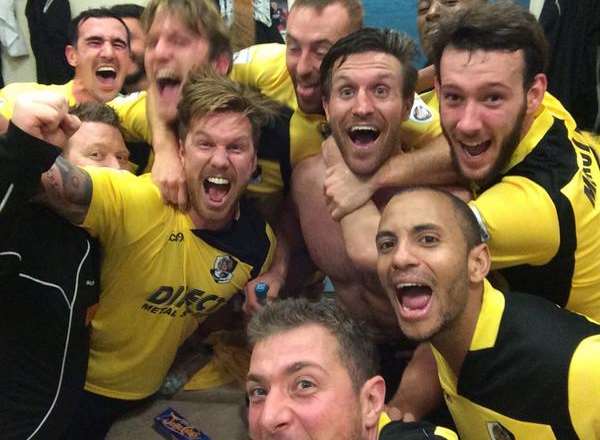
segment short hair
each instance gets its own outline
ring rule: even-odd
[[[231,44],[228,30],[213,0],[150,0],[146,7],[141,20],[145,33],[148,33],[157,13],[164,10],[176,15],[184,22],[188,29],[199,35],[206,37],[210,44],[209,51],[209,60],[215,60],[220,54],[232,54]]]
[[[114,13],[117,16],[121,18],[131,18],[140,19],[143,13],[145,8],[143,6],[136,4],[129,3],[127,4],[117,4],[110,7],[110,11]]]
[[[361,0],[295,0],[289,12],[302,7],[315,9],[320,15],[326,7],[335,4],[339,4],[346,10],[350,19],[350,31],[353,32],[363,27],[364,12]]]
[[[114,127],[120,130],[121,128],[119,118],[115,110],[111,107],[105,104],[93,101],[81,103],[70,108],[68,113],[75,115],[83,122],[94,122],[103,123]]]
[[[415,90],[417,78],[417,69],[411,64],[416,52],[416,47],[413,41],[405,34],[389,29],[363,28],[337,41],[329,50],[323,59],[320,69],[320,78],[324,99],[329,100],[332,84],[333,70],[338,60],[340,67],[350,55],[368,52],[380,52],[394,56],[401,64],[403,80],[402,89],[403,97],[412,97]]]
[[[79,28],[82,23],[91,18],[112,18],[117,20],[122,24],[125,29],[126,33],[127,46],[130,47],[131,34],[126,24],[120,16],[119,16],[110,9],[105,7],[99,8],[91,8],[81,12],[81,13],[71,20],[69,24],[68,35],[68,41],[71,46],[75,47],[77,44],[79,36]]]
[[[526,9],[521,6],[508,1],[499,1],[495,3],[482,3],[457,13],[440,21],[439,31],[432,41],[433,60],[437,74],[441,78],[440,62],[445,48],[450,47],[471,52],[478,50],[515,52],[523,49],[524,59],[523,85],[526,90],[531,86],[536,75],[545,72],[548,64],[549,51],[548,44],[542,28],[533,15]]]
[[[230,112],[242,113],[249,119],[252,129],[252,136],[256,149],[262,127],[273,122],[281,109],[281,105],[263,95],[256,89],[236,82],[223,75],[219,75],[208,66],[191,74],[182,89],[181,99],[178,105],[179,135],[180,139],[184,139],[193,119],[200,118],[209,113]]]
[[[378,373],[378,357],[371,333],[364,323],[356,321],[349,316],[333,299],[322,299],[317,302],[311,302],[304,298],[290,298],[270,303],[255,314],[249,323],[247,330],[249,341],[252,346],[270,337],[308,325],[317,325],[322,327],[330,333],[337,341],[337,352],[342,364],[348,372],[355,392],[359,392],[363,384]]]
[[[455,214],[458,220],[458,224],[465,239],[468,251],[487,240],[483,237],[487,234],[483,231],[481,226],[473,211],[468,204],[458,197],[451,193],[438,187],[422,185],[416,186],[409,186],[401,188],[395,195],[414,192],[431,192],[440,195],[451,203]]]

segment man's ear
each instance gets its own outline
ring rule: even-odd
[[[534,77],[533,82],[529,89],[527,91],[527,114],[532,115],[536,112],[543,100],[544,95],[547,89],[547,78],[545,74],[539,73]]]
[[[469,251],[468,260],[468,274],[470,282],[476,284],[482,282],[489,272],[490,271],[491,261],[490,253],[487,244],[481,243]]]
[[[218,74],[223,75],[227,75],[232,65],[232,54],[229,52],[224,52],[219,54],[211,61],[211,65]]]
[[[67,45],[65,48],[65,56],[67,61],[70,66],[75,67],[78,65],[78,55],[76,49],[71,45]]]
[[[364,383],[360,392],[360,399],[363,427],[368,432],[377,429],[379,417],[384,408],[385,392],[385,380],[380,376],[378,375],[371,378]]]

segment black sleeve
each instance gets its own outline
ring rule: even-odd
[[[41,174],[50,168],[60,153],[58,148],[43,141],[29,135],[10,123],[6,134],[0,137],[0,237],[6,237],[18,221],[18,213],[29,199],[39,191]]]
[[[443,433],[435,434],[436,426],[427,422],[412,422],[392,421],[383,427],[378,438],[380,440],[442,440],[454,437],[446,437]]]

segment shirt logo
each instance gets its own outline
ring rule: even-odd
[[[228,255],[223,256],[219,256],[215,259],[212,270],[210,268],[210,272],[215,282],[220,283],[228,283],[232,279],[234,270],[237,265],[237,261],[232,257]]]
[[[184,240],[184,236],[183,233],[179,232],[180,233],[171,233],[168,239],[171,242],[181,242]]]

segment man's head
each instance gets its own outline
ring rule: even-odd
[[[182,90],[182,97],[178,107],[180,150],[193,213],[207,228],[220,229],[233,219],[237,207],[237,203],[255,168],[257,159],[256,143],[260,133],[260,128],[274,118],[278,110],[277,104],[263,96],[255,90],[237,83],[212,71],[207,70],[192,75]]]
[[[142,27],[141,17],[145,7],[135,4],[118,4],[111,7],[110,10],[124,21],[130,32],[131,41],[130,42],[130,54],[132,62],[124,83],[124,92],[129,93],[145,89],[145,74],[144,63],[145,41],[145,33]]]
[[[432,40],[437,34],[440,20],[443,20],[463,10],[482,3],[488,0],[419,0],[417,3],[417,25],[422,49],[428,60],[432,60]]]
[[[412,105],[417,74],[411,63],[415,50],[413,42],[406,36],[391,30],[364,28],[343,38],[334,44],[324,58],[321,67],[320,81],[323,89],[323,104],[332,133],[350,169],[356,174],[371,175],[393,154],[400,142],[400,124],[408,115]]]
[[[107,105],[94,102],[86,102],[78,105],[70,109],[70,113],[79,117],[81,121],[81,126],[69,139],[63,151],[65,158],[75,165],[82,166],[98,166],[126,170],[130,170],[129,153],[122,136],[118,117],[114,110]]]
[[[253,349],[247,383],[247,390],[250,402],[249,413],[250,436],[256,440],[277,439],[335,439],[364,440],[376,438],[378,416],[382,409],[385,391],[384,381],[377,373],[377,360],[375,348],[366,328],[353,321],[346,313],[331,300],[312,302],[302,299],[289,299],[270,304],[255,315],[248,326],[248,333]]]
[[[391,199],[382,214],[376,238],[378,254],[377,270],[381,282],[392,304],[402,331],[408,338],[418,341],[426,341],[446,332],[454,331],[473,309],[472,305],[476,303],[477,293],[482,291],[483,281],[489,270],[490,260],[487,244],[482,243],[479,225],[473,213],[467,205],[455,196],[437,189],[419,187],[406,189]]]
[[[75,70],[74,79],[83,89],[84,101],[106,102],[114,98],[118,93],[122,86],[130,65],[130,33],[124,21],[106,8],[99,8],[85,10],[71,21],[69,32],[69,43],[65,49],[66,60]]]
[[[181,89],[192,70],[209,64],[221,74],[226,74],[230,66],[232,56],[228,31],[213,0],[151,0],[146,7],[142,20],[146,34],[147,44],[145,58],[146,71],[151,86],[156,86],[158,93],[157,105],[159,116],[168,121],[175,121],[177,105],[181,97]]]
[[[298,105],[304,113],[322,113],[321,92],[319,81],[319,71],[322,60],[328,50],[337,40],[362,27],[363,12],[360,0],[296,0],[291,9],[288,16],[286,36],[286,62],[289,73],[294,85]]]
[[[484,186],[494,180],[507,164],[517,145],[531,125],[546,90],[547,81],[544,72],[548,57],[548,48],[543,31],[533,15],[521,7],[511,3],[500,2],[492,4],[482,4],[468,9],[441,23],[433,47],[433,59],[437,71],[436,88],[439,97],[442,127],[451,147],[455,164],[463,176]]]

